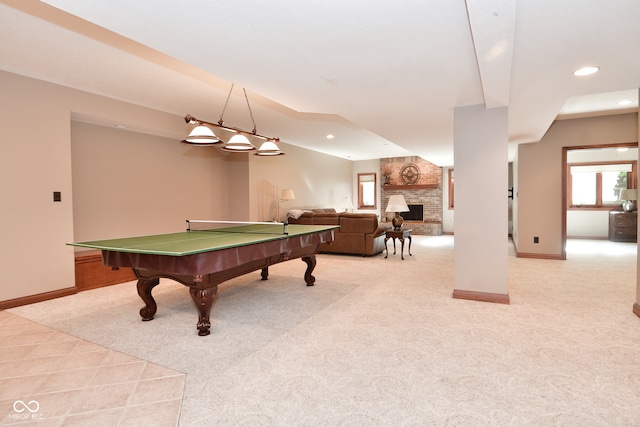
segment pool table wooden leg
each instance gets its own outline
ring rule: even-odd
[[[190,294],[198,310],[199,318],[197,325],[198,333],[199,336],[205,336],[210,334],[210,312],[213,305],[217,298],[218,285],[214,285],[204,289],[200,289],[191,287],[189,288]]]
[[[139,278],[137,285],[137,291],[146,306],[140,309],[140,314],[143,321],[149,321],[153,319],[157,309],[157,305],[151,293],[153,288],[159,284],[159,278]],[[136,270],[136,274],[140,277],[140,275]]]
[[[301,258],[307,265],[307,268],[305,272],[304,277],[307,286],[314,286],[315,278],[312,274],[312,270],[313,271],[316,265],[316,258],[314,253],[313,255],[305,256]]]

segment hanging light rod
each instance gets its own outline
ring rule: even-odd
[[[221,150],[232,152],[242,152],[255,151],[256,149],[247,137],[248,136],[264,140],[261,146],[255,154],[263,156],[271,156],[285,154],[278,148],[279,138],[260,135],[257,133],[255,122],[246,92],[243,87],[244,94],[249,111],[250,117],[253,123],[253,131],[247,131],[237,128],[224,125],[223,117],[227,107],[234,85],[232,84],[221,115],[217,123],[210,122],[198,119],[188,113],[184,118],[186,123],[198,125],[190,132],[188,137],[181,141],[182,143],[201,146],[220,146]],[[234,134],[226,144],[212,131],[211,127],[221,129]]]
[[[187,114],[184,118],[186,123],[191,124],[195,124],[209,126],[222,129],[230,132],[242,134],[258,138],[264,140],[274,140],[279,141],[279,138],[275,137],[269,137],[261,135],[256,133],[256,130],[251,131],[247,131],[237,128],[227,126],[219,122],[218,123],[214,123],[195,118],[193,115]]]

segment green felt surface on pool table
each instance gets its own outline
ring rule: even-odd
[[[71,243],[69,245],[93,249],[122,252],[176,256],[182,256],[277,240],[338,228],[334,226],[322,226],[293,224],[285,226],[276,223],[272,225],[256,224],[241,225],[211,230],[199,230],[162,234],[92,241]],[[283,234],[285,229],[288,234]]]

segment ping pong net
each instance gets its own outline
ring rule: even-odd
[[[199,220],[186,220],[186,231],[201,231],[227,233],[261,234],[278,235],[288,235],[288,223],[266,222],[253,222],[231,221]]]

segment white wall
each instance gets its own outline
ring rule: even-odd
[[[264,157],[249,155],[250,169],[250,194],[251,220],[256,221],[271,220],[275,209],[270,209],[278,202],[273,202],[274,198],[279,200],[282,189],[292,189],[297,199],[280,203],[280,220],[283,220],[290,209],[331,208],[338,210],[341,199],[346,195],[351,195],[352,187],[353,162],[286,144],[281,142],[281,147],[286,154],[282,156],[268,156]],[[273,195],[274,187],[277,194]]]
[[[517,221],[517,248],[519,253],[538,254],[542,256],[559,257],[563,253],[562,242],[562,213],[564,209],[562,205],[562,151],[563,147],[609,144],[638,141],[638,113],[555,121],[540,142],[533,144],[521,144],[518,148],[517,186],[518,198]],[[539,244],[533,244],[533,236],[539,237]]]
[[[185,230],[185,219],[228,219],[228,204],[214,203],[228,192],[222,190],[228,186],[228,162],[224,160],[227,156],[215,147],[195,147],[179,143],[173,139],[74,121],[72,125],[71,140],[74,241],[82,241],[171,232]]]
[[[381,192],[382,194],[380,176],[380,159],[372,159],[374,160],[353,161],[353,181],[352,194],[350,197],[354,207],[353,212],[368,213],[375,213],[379,219],[383,217],[382,213],[386,207],[381,206]],[[369,210],[362,210],[358,209],[358,180],[357,178],[359,173],[375,173],[376,177],[376,210],[367,209]]]
[[[3,274],[0,296],[1,301],[74,287],[74,249],[64,244],[73,240],[73,208],[71,161],[71,117],[73,112],[103,117],[117,123],[134,119],[143,126],[164,127],[169,132],[182,132],[184,127],[175,116],[8,73],[0,71],[0,91],[2,98],[0,105],[0,181],[0,261]],[[62,202],[53,202],[53,191],[61,191]]]
[[[609,211],[591,211],[569,210],[567,212],[567,237],[590,238],[608,238]]]

